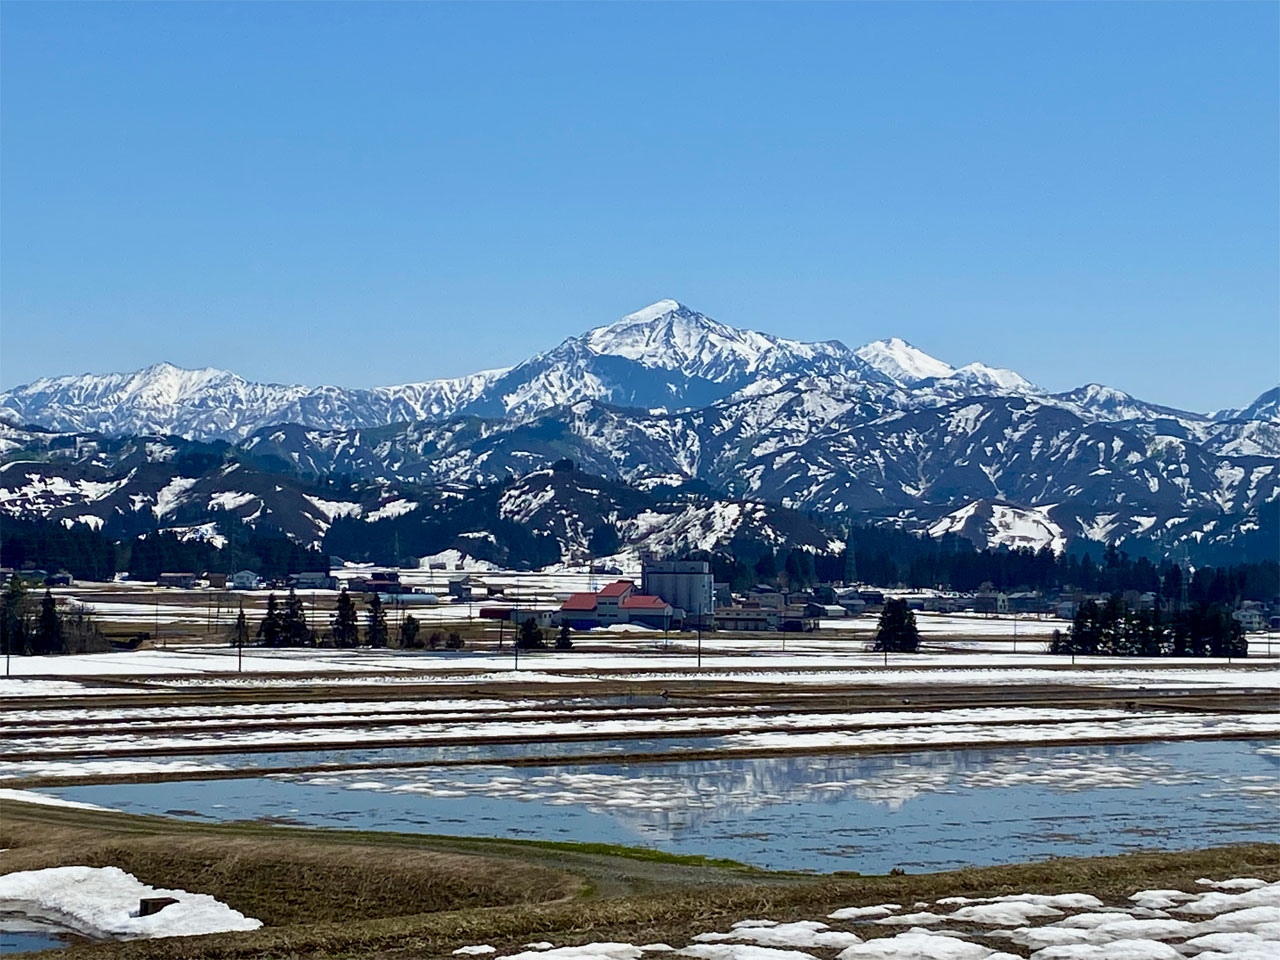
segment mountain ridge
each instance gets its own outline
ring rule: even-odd
[[[1098,389],[1127,398],[1127,406],[1088,392],[1090,385],[1052,396],[1012,371],[974,362],[955,368],[897,337],[873,341],[853,351],[838,340],[805,342],[730,326],[668,298],[573,337],[514,366],[455,377],[366,388],[256,382],[214,367],[186,369],[164,361],[131,372],[43,377],[0,394],[0,409],[22,421],[52,429],[126,435],[158,432],[195,439],[244,439],[263,427],[290,422],[317,429],[366,428],[413,420],[442,420],[461,415],[526,417],[587,398],[637,408],[687,409],[707,406],[738,392],[775,388],[796,375],[839,375],[880,389],[888,396],[902,390],[898,405],[926,405],[989,393],[1046,396],[1086,409],[1094,419],[1150,419],[1169,416],[1187,425],[1239,419],[1276,421],[1276,404],[1269,390],[1247,407],[1207,415],[1146,403],[1107,386]]]

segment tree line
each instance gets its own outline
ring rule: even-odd
[[[82,604],[59,605],[49,589],[37,603],[20,578],[12,577],[0,599],[0,654],[20,656],[104,652],[112,646],[96,625]]]
[[[282,604],[273,592],[268,595],[265,613],[252,625],[244,610],[240,609],[230,632],[229,641],[232,646],[354,648],[358,647],[416,649],[462,649],[466,643],[457,631],[423,633],[421,622],[410,614],[403,615],[392,632],[385,605],[377,593],[369,594],[363,612],[358,610],[354,599],[345,588],[338,595],[335,612],[326,630],[313,628],[303,601],[291,587]]]
[[[939,588],[971,593],[990,583],[997,591],[1036,590],[1047,593],[1070,589],[1086,593],[1153,592],[1174,602],[1203,603],[1233,603],[1244,599],[1270,602],[1280,597],[1280,564],[1270,561],[1198,568],[1189,577],[1181,566],[1169,560],[1155,563],[1145,557],[1134,557],[1110,544],[1096,561],[1089,553],[1071,552],[1055,555],[1051,549],[976,550],[969,540],[948,534],[937,540],[890,528],[854,526],[847,534],[845,548],[837,553],[817,553],[797,547],[776,548],[763,543],[738,543],[731,553],[694,553],[689,558],[710,560],[717,581],[729,583],[736,592],[761,582],[797,589],[821,582],[843,581],[912,588]]]
[[[86,524],[76,523],[68,527],[57,521],[45,519],[6,519],[0,529],[0,565],[18,570],[28,565],[52,573],[65,570],[78,579],[101,581],[109,580],[118,572],[126,572],[138,580],[155,580],[161,572],[189,571],[197,574],[208,571],[231,573],[248,568],[266,578],[281,578],[290,574],[328,569],[328,555],[279,534],[256,532],[236,521],[235,532],[222,547],[205,540],[182,540],[173,532],[152,532],[141,538],[117,542]]]
[[[1158,657],[1246,657],[1249,646],[1241,624],[1233,618],[1228,604],[1196,602],[1167,615],[1159,609],[1131,609],[1118,594],[1111,594],[1101,604],[1091,601],[1081,605],[1077,611],[1069,633],[1064,635],[1056,630],[1050,645],[1050,653],[1067,654]]]

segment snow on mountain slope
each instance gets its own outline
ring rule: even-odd
[[[762,369],[774,370],[799,362],[825,358],[847,360],[852,353],[839,342],[809,343],[734,328],[714,320],[674,300],[665,298],[611,324],[593,329],[581,338],[588,350],[598,355],[622,357],[650,367],[678,370],[687,376],[720,382]]]
[[[1275,422],[1280,421],[1280,387],[1275,387],[1264,392],[1252,403],[1245,408],[1237,409],[1226,409],[1210,414],[1214,420],[1258,420]]]
[[[156,433],[203,439],[242,439],[267,426],[286,423],[328,430],[374,427],[413,420],[436,420],[461,415],[526,417],[587,398],[630,407],[698,407],[714,402],[760,378],[782,378],[809,373],[847,372],[875,380],[886,380],[839,342],[809,343],[729,327],[672,300],[663,300],[605,326],[598,327],[509,369],[484,371],[470,376],[366,389],[253,383],[222,369],[185,370],[163,362],[133,373],[43,378],[0,395],[0,406],[22,420],[65,431],[96,431],[117,435]]]
[[[1207,416],[1142,401],[1125,392],[1101,384],[1091,383],[1069,391],[1052,395],[1054,399],[1069,404],[1083,416],[1089,419],[1105,421],[1144,421],[1162,419],[1208,421]]]
[[[901,338],[891,337],[866,344],[854,351],[855,355],[899,385],[908,386],[927,379],[942,379],[950,376],[956,371],[950,365],[927,354]]]
[[[492,416],[529,417],[551,408],[593,399],[631,408],[696,408],[713,403],[762,379],[779,381],[797,375],[845,372],[885,383],[885,378],[837,341],[808,343],[727,326],[671,299],[656,302],[609,325],[597,327],[511,369],[469,412]]]
[[[937,380],[932,384],[935,390],[948,388],[965,394],[987,390],[993,390],[1004,393],[1032,395],[1043,393],[1039,388],[1012,370],[992,367],[978,362],[972,362],[957,369],[947,377]]]
[[[466,377],[365,390],[254,383],[227,371],[214,369],[188,370],[161,362],[134,373],[43,378],[0,395],[0,404],[19,418],[56,430],[103,433],[113,435],[165,434],[202,439],[240,439],[265,426],[278,423],[295,423],[310,427],[369,426],[449,415],[458,407],[471,402],[506,371],[487,371]]]
[[[959,535],[971,540],[980,548],[1006,547],[1010,549],[1029,548],[1037,551],[1048,546],[1054,553],[1061,553],[1066,547],[1066,538],[1061,527],[1049,517],[1050,507],[1021,508],[996,501],[982,500],[972,502],[936,521],[927,528],[929,535],[939,538],[948,533]]]
[[[28,422],[56,430],[103,433],[108,435],[171,434],[188,438],[241,440],[269,426],[291,424],[315,430],[359,430],[413,421],[438,421],[460,416],[527,419],[586,400],[634,409],[670,411],[702,409],[724,401],[773,394],[800,378],[820,378],[860,390],[881,412],[892,406],[904,412],[972,397],[993,395],[1035,397],[1066,406],[1086,419],[1101,421],[1133,420],[1149,435],[1166,433],[1172,423],[1179,438],[1209,443],[1208,418],[1143,403],[1121,392],[1095,385],[1050,397],[1015,372],[973,362],[956,369],[897,337],[876,341],[853,351],[837,341],[810,343],[729,326],[668,298],[560,344],[509,369],[483,371],[470,376],[367,389],[253,383],[229,372],[215,369],[187,370],[161,363],[134,373],[43,378],[0,395],[0,407],[9,422]],[[1265,394],[1253,406],[1230,414],[1263,419],[1274,415],[1276,397]],[[1229,449],[1268,451],[1265,439]]]

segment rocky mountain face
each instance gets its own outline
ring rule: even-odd
[[[493,504],[488,516],[553,535],[565,556],[582,547],[591,525],[610,515],[627,541],[672,547],[760,521],[768,530],[792,529],[768,511],[894,524],[930,534],[959,533],[982,545],[1067,547],[1076,542],[1116,543],[1145,554],[1221,556],[1273,548],[1280,473],[1280,388],[1241,409],[1201,414],[1155,405],[1098,383],[1051,395],[1013,372],[974,363],[955,368],[896,338],[850,350],[839,342],[808,343],[731,328],[669,299],[592,330],[512,368],[458,379],[367,390],[253,384],[222,370],[185,371],[164,364],[130,375],[44,379],[0,395],[0,457],[13,462],[0,466],[0,509],[12,515],[44,512],[67,522],[114,523],[125,529],[170,522],[171,509],[199,527],[201,511],[227,510],[250,524],[272,524],[305,541],[319,540],[337,520],[439,508],[441,497],[543,475],[548,464],[566,457],[628,507],[601,511],[562,477],[540,488],[538,509]],[[704,494],[691,516],[647,526],[638,503],[656,489],[692,488]],[[324,494],[335,477],[365,485],[361,498],[341,502]],[[793,531],[812,550],[828,535]]]

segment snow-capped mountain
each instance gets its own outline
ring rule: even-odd
[[[0,395],[0,407],[21,421],[52,429],[125,435],[160,432],[199,440],[244,438],[269,425],[292,424],[319,429],[369,428],[416,420],[442,420],[457,416],[526,417],[583,400],[597,400],[624,407],[675,409],[704,407],[741,391],[773,390],[796,376],[837,376],[896,395],[898,404],[932,404],[977,394],[1039,392],[1017,374],[975,363],[956,369],[897,339],[878,341],[855,351],[836,341],[810,343],[727,326],[674,300],[662,300],[609,324],[592,329],[509,369],[486,371],[465,377],[366,389],[254,383],[223,369],[186,370],[163,362],[133,373],[42,378]]]
[[[803,377],[820,377],[839,392],[859,392],[876,414],[941,406],[971,397],[1002,396],[1034,398],[1065,407],[1093,422],[1132,421],[1150,437],[1168,432],[1201,443],[1228,445],[1237,452],[1280,453],[1269,432],[1255,427],[1213,428],[1213,423],[1276,421],[1276,391],[1270,391],[1249,407],[1208,416],[1148,404],[1112,388],[1092,385],[1052,397],[1015,372],[973,361],[957,368],[898,338],[878,340],[852,351],[839,341],[811,343],[730,327],[669,298],[574,337],[511,368],[485,371],[464,377],[365,389],[254,383],[226,370],[186,370],[163,362],[133,373],[44,378],[0,394],[0,411],[18,422],[58,430],[122,435],[167,434],[202,440],[242,440],[266,427],[289,423],[316,430],[366,429],[413,421],[441,421],[460,416],[525,419],[587,399],[639,410],[701,409],[728,399],[768,395]]]
[[[505,370],[486,371],[465,377],[365,390],[254,383],[228,371],[211,368],[189,370],[166,363],[158,363],[133,373],[42,378],[0,395],[0,407],[22,422],[62,431],[99,432],[110,435],[165,434],[194,439],[238,439],[273,423],[295,423],[310,427],[367,426],[448,416],[479,397]]]
[[[1158,553],[1194,546],[1228,552],[1265,541],[1280,497],[1280,389],[1269,390],[1247,407],[1207,415],[1151,404],[1103,384],[1050,395],[1014,372],[973,362],[955,368],[894,337],[851,350],[837,342],[810,343],[729,327],[673,300],[663,300],[506,369],[461,378],[364,390],[251,383],[227,371],[157,365],[133,374],[43,379],[0,395],[0,461],[40,461],[44,466],[4,466],[0,509],[11,515],[43,515],[69,522],[111,522],[128,534],[177,519],[203,525],[211,509],[317,541],[335,523],[438,508],[434,492],[521,481],[566,456],[600,481],[642,490],[694,485],[724,505],[646,527],[639,508],[615,515],[628,538],[691,544],[778,507],[962,535],[990,545],[1125,543]],[[545,483],[560,511],[555,515],[491,506],[491,522],[551,530],[565,552],[581,548],[589,494],[571,494],[562,477]],[[217,469],[245,460],[258,471],[301,479],[255,487]],[[320,488],[338,476],[374,485],[346,507]],[[619,504],[634,496],[615,490],[607,496]]]
[[[871,342],[855,351],[855,355],[882,373],[899,386],[910,386],[925,380],[947,378],[956,372],[950,365],[931,356],[903,339],[894,337]]]
[[[1226,409],[1212,414],[1213,419],[1226,421],[1231,420],[1259,420],[1275,422],[1280,421],[1280,387],[1276,387],[1262,393],[1253,403],[1242,409]]]

